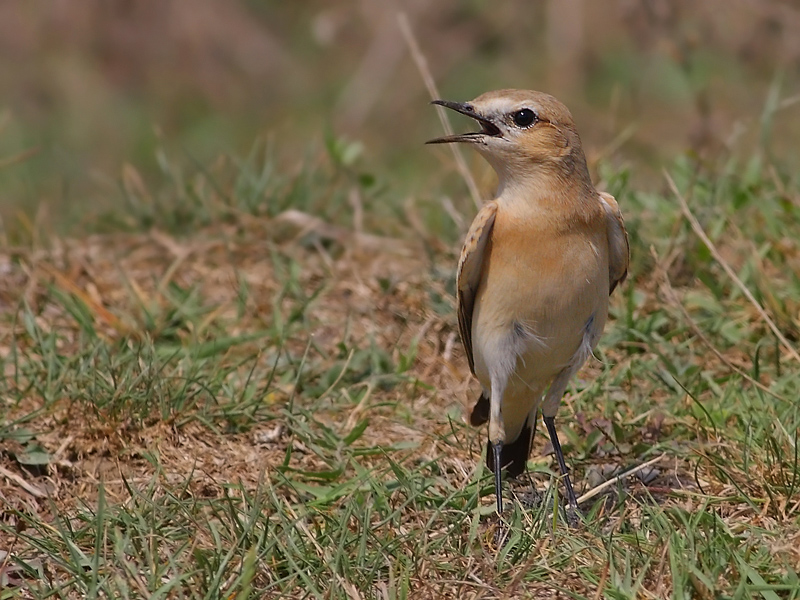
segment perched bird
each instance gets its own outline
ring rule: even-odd
[[[433,144],[458,142],[470,144],[484,156],[500,178],[496,198],[483,206],[468,231],[458,266],[457,295],[459,329],[471,370],[484,388],[471,413],[470,424],[477,426],[489,421],[486,463],[494,473],[498,513],[502,513],[501,468],[513,477],[524,471],[535,431],[537,413],[540,409],[563,477],[570,509],[578,507],[553,421],[568,382],[594,351],[607,320],[609,296],[628,274],[629,246],[622,216],[614,197],[594,189],[574,121],[568,109],[554,97],[537,91],[504,90],[488,92],[467,103],[438,100],[432,102],[477,120],[481,131],[440,137],[426,143]]]

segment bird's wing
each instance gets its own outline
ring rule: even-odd
[[[475,299],[481,279],[484,262],[484,255],[488,240],[490,239],[497,211],[497,205],[495,201],[485,204],[475,218],[469,230],[462,250],[457,273],[457,297],[459,330],[466,352],[471,372],[475,374],[472,341],[472,322]]]
[[[630,253],[628,237],[621,212],[615,198],[608,193],[600,192],[599,197],[605,210],[609,251],[609,277],[610,287],[609,294],[613,293],[614,289],[626,279],[628,269]]]

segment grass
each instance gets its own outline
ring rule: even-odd
[[[631,191],[627,172],[598,167],[603,186],[617,196],[627,219],[633,255],[631,278],[614,297],[609,325],[597,355],[568,391],[557,421],[578,488],[584,491],[617,473],[663,454],[656,466],[619,482],[584,505],[585,523],[570,530],[559,513],[560,489],[541,431],[529,466],[532,476],[514,486],[505,544],[497,544],[492,481],[480,459],[485,433],[464,425],[463,409],[475,394],[457,337],[452,297],[455,253],[463,227],[454,213],[433,202],[406,209],[376,177],[359,172],[358,147],[334,140],[293,174],[279,173],[260,147],[245,161],[225,160],[187,172],[163,158],[165,189],[152,192],[131,167],[121,182],[129,210],[99,220],[91,237],[42,243],[43,235],[13,238],[0,255],[0,358],[5,376],[1,381],[0,598],[480,598],[510,597],[621,598],[800,598],[800,418],[798,365],[687,224],[672,191]],[[800,187],[776,165],[758,158],[707,167],[681,158],[668,171],[721,254],[793,345],[800,334]],[[532,506],[522,501],[532,482],[540,492]]]

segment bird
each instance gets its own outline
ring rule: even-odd
[[[488,422],[487,466],[494,475],[497,515],[503,514],[501,470],[505,469],[510,477],[518,477],[525,469],[536,427],[537,413],[541,411],[565,487],[569,509],[578,514],[578,505],[555,426],[555,416],[569,381],[592,354],[606,325],[610,295],[626,279],[630,252],[628,238],[620,208],[612,195],[594,189],[574,119],[565,105],[551,95],[536,91],[506,89],[484,93],[468,103],[434,99],[433,103],[474,119],[481,130],[431,139],[428,144],[462,143],[475,148],[497,173],[498,185],[494,199],[482,205],[467,233],[457,268],[457,304],[458,326],[471,373],[480,381],[482,392],[470,414],[470,424],[477,427]]]

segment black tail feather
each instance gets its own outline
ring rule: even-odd
[[[515,441],[503,444],[500,460],[501,468],[506,468],[508,475],[512,477],[516,477],[524,472],[532,444],[533,436],[535,432],[535,417],[532,425],[530,416]],[[486,463],[489,469],[494,473],[494,450],[492,444],[487,443]],[[475,411],[473,408],[473,415]]]
[[[482,425],[489,420],[490,406],[489,397],[484,391],[475,404],[470,414],[470,424],[475,427]]]

